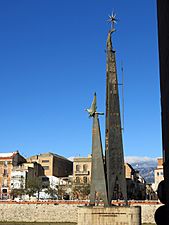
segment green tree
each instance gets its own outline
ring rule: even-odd
[[[29,198],[35,194],[36,193],[38,193],[38,201],[39,199],[39,193],[42,189],[42,181],[40,177],[31,177],[27,179],[26,190],[26,194],[30,195],[29,196]]]

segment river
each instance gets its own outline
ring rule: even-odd
[[[2,222],[4,223],[0,222],[0,225],[78,225],[75,223],[54,223],[50,222],[46,223],[41,223],[37,222],[39,223],[33,223],[23,222],[17,223],[19,222]],[[145,225],[156,225],[154,224],[142,224]]]
[[[53,222],[43,223],[40,222],[36,223],[22,222],[0,222],[0,225],[78,225],[75,223],[51,223]]]
[[[33,223],[23,222],[17,223],[19,222],[2,222],[4,223],[0,222],[0,225],[78,225],[75,223],[51,223],[53,222],[45,223],[41,223],[37,222],[39,223]],[[142,224],[145,225],[156,225],[154,224]]]

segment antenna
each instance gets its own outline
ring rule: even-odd
[[[124,73],[123,60],[121,63],[122,80],[122,126],[123,128],[122,129],[124,133]]]

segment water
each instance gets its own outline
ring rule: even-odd
[[[53,222],[43,223],[39,222],[35,223],[23,222],[0,222],[0,225],[78,225],[75,223],[51,223]]]
[[[52,222],[44,223],[29,223],[23,222],[17,223],[19,222],[2,222],[4,223],[0,222],[0,225],[78,225],[75,223],[50,223]],[[142,224],[145,225],[156,225],[154,224]]]

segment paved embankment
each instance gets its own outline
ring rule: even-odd
[[[39,202],[13,202],[5,201],[7,202],[2,201],[1,203],[0,201],[0,221],[3,222],[5,221],[10,222],[14,221],[21,222],[65,222],[76,223],[77,221],[77,216],[78,206],[87,204],[87,202],[83,201],[61,201]],[[156,210],[160,205],[158,202],[130,202],[131,205],[137,205],[141,206],[142,212],[142,223],[154,223],[154,214]],[[114,202],[116,203],[114,204],[122,204],[120,203]]]

